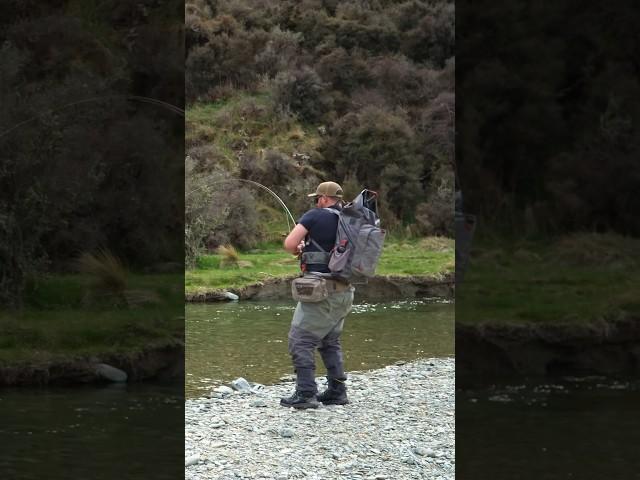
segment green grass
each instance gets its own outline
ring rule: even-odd
[[[217,289],[233,289],[272,278],[294,276],[299,273],[298,259],[287,253],[277,244],[263,245],[263,250],[254,250],[240,254],[240,260],[251,264],[243,267],[220,267],[221,255],[205,255],[199,259],[197,268],[187,271],[185,277],[185,289],[187,293],[194,293]],[[454,268],[454,243],[452,239],[427,238],[420,240],[406,241],[402,243],[390,242],[386,244],[376,273],[383,275],[431,275],[452,272]]]
[[[159,306],[127,310],[60,309],[48,311],[27,309],[19,313],[5,312],[0,313],[0,363],[39,362],[110,353],[131,353],[155,345],[165,345],[180,337],[184,329],[183,309],[176,306],[172,308],[163,305]]]
[[[184,303],[183,276],[179,274],[129,274],[127,278],[127,293],[135,302],[130,306],[115,302],[113,296],[95,294],[87,297],[92,278],[86,275],[69,274],[42,276],[29,282],[25,298],[25,308],[19,311],[0,311],[0,362],[10,364],[22,362],[34,362],[120,352],[131,353],[155,345],[164,345],[184,336]]]
[[[551,242],[501,242],[502,248],[496,249],[480,243],[473,250],[470,264],[463,283],[457,286],[456,321],[467,324],[488,323],[560,323],[583,322],[634,315],[640,315],[640,270],[637,265],[640,258],[640,241],[614,235],[579,234],[558,239]]]

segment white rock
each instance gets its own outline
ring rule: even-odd
[[[232,301],[237,301],[239,300],[239,296],[231,292],[228,292],[228,291],[224,293],[224,296],[228,299]]]
[[[103,378],[113,382],[126,382],[128,377],[126,372],[119,369],[103,363],[100,363],[95,366],[96,373]]]
[[[231,386],[237,391],[243,393],[250,393],[251,391],[251,386],[247,380],[241,377],[239,377],[231,382]]]

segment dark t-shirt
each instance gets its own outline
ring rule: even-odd
[[[302,224],[309,232],[306,239],[307,244],[303,251],[306,252],[320,251],[313,243],[309,243],[310,238],[316,241],[326,252],[330,252],[335,243],[338,220],[338,216],[321,208],[315,208],[308,211],[299,219],[298,223]],[[326,265],[318,264],[307,264],[306,270],[326,273],[330,272]],[[335,206],[328,207],[339,211],[341,207]]]

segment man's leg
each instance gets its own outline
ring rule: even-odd
[[[316,398],[317,390],[315,379],[315,350],[321,341],[321,337],[302,327],[314,318],[313,311],[305,308],[299,303],[295,311],[288,337],[289,351],[296,374],[296,390],[292,396],[281,399],[281,405],[298,409],[315,408],[319,405]]]
[[[292,358],[292,362],[297,376],[296,384],[298,390],[307,393],[313,394],[317,393],[317,386],[315,382],[315,350],[322,340],[312,333],[305,330],[300,327],[292,326],[289,333],[289,352]]]
[[[322,339],[319,349],[320,354],[327,371],[328,377],[336,379],[347,379],[344,373],[343,356],[341,348],[340,339],[344,324],[344,318],[334,327],[334,329]]]
[[[343,358],[340,342],[340,336],[344,322],[343,318],[330,333],[322,339],[321,346],[319,350],[327,371],[328,388],[316,398],[326,405],[344,405],[348,403],[346,388],[345,383],[347,379],[344,371]]]

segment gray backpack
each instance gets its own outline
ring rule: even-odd
[[[344,205],[340,212],[330,208],[326,209],[339,216],[335,245],[330,254],[328,265],[331,277],[351,284],[366,284],[369,278],[373,277],[381,254],[386,232],[379,227],[380,222],[372,202],[378,194],[368,190],[363,190],[353,201]],[[324,252],[320,246],[314,241],[313,243]]]

